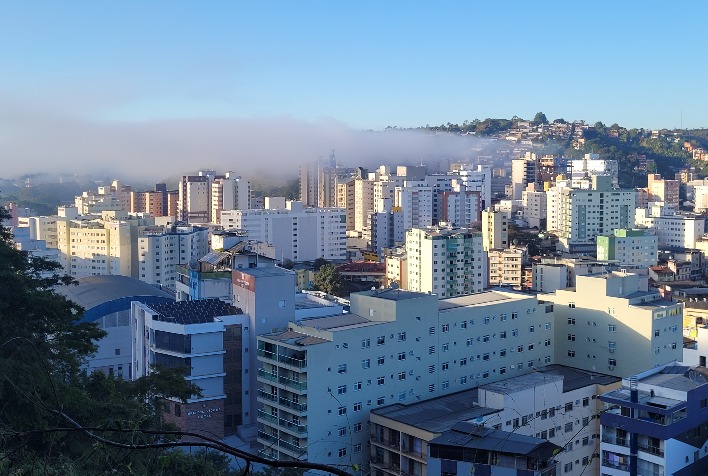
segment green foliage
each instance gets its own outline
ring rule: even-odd
[[[327,264],[329,264],[329,261],[321,257],[318,258],[313,261],[313,270],[317,272],[318,271],[319,271],[321,267]]]
[[[313,289],[323,291],[329,294],[342,297],[346,295],[346,283],[341,275],[332,264],[324,264],[319,270],[315,277],[313,284]]]
[[[56,430],[75,427],[72,420],[84,427],[93,427],[100,436],[125,444],[152,444],[159,438],[139,430],[175,430],[161,421],[158,396],[176,397],[183,400],[198,392],[198,388],[187,382],[177,370],[157,369],[149,376],[131,382],[97,373],[86,375],[82,367],[83,360],[96,350],[95,341],[106,334],[94,324],[80,322],[82,309],[54,291],[56,285],[70,285],[71,279],[59,276],[57,264],[30,257],[12,246],[8,230],[0,226],[0,403],[0,473],[22,475],[43,474],[100,474],[113,469],[118,474],[146,475],[159,474],[227,474],[214,465],[214,473],[195,472],[177,473],[171,467],[163,472],[160,468],[165,456],[176,457],[162,449],[151,449],[132,452],[97,441],[85,432]],[[127,432],[104,432],[103,429],[138,430]],[[0,207],[0,221],[8,216],[6,210]]]
[[[549,122],[546,116],[543,112],[538,112],[534,117],[533,121],[531,121],[535,124],[548,124]]]

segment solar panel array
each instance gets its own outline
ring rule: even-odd
[[[203,300],[186,301],[151,304],[150,308],[154,310],[157,314],[155,317],[157,321],[170,322],[186,325],[187,324],[197,324],[213,322],[215,317],[231,315],[242,314],[242,310],[217,299],[207,299]]]

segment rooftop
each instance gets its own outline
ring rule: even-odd
[[[156,313],[155,319],[159,321],[168,322],[185,325],[192,324],[201,324],[214,322],[215,318],[222,316],[229,316],[243,314],[242,310],[217,299],[206,299],[204,300],[184,301],[165,303],[150,304],[147,306]]]
[[[383,290],[364,291],[360,293],[370,296],[395,301],[418,298],[428,294],[417,292],[409,291],[398,289],[388,288]]]
[[[276,266],[267,266],[269,267],[253,268],[240,268],[233,271],[238,271],[251,276],[256,277],[267,277],[289,275],[294,275],[294,272],[290,270]]]
[[[88,310],[99,305],[122,298],[144,296],[151,296],[175,299],[172,295],[152,285],[131,277],[112,275],[102,275],[81,278],[77,279],[78,285],[56,287],[55,291]]]
[[[459,422],[451,430],[430,441],[429,445],[438,445],[453,446],[504,453],[529,456],[544,461],[552,458],[555,452],[562,450],[559,446],[542,439],[501,430],[496,430],[465,422]]]
[[[502,410],[481,407],[475,403],[479,397],[477,388],[405,405],[398,403],[373,410],[371,413],[433,433],[441,433],[447,431],[460,421],[478,420],[488,415],[498,412]]]
[[[606,385],[619,382],[620,378],[582,370],[571,367],[555,364],[551,364],[540,368],[535,372],[511,378],[481,386],[480,389],[486,390],[499,393],[511,393],[516,392],[544,384],[556,382],[556,384],[562,382],[562,392],[564,393],[595,384]]]
[[[439,300],[439,309],[441,312],[457,308],[483,305],[505,301],[528,299],[534,299],[534,296],[527,294],[508,291],[499,291],[491,290],[472,294],[441,299]]]
[[[355,314],[337,314],[332,316],[316,317],[303,319],[300,323],[301,325],[314,328],[318,330],[327,330],[331,331],[340,329],[339,330],[353,326],[359,326],[365,324],[379,324],[379,322],[375,322]]]

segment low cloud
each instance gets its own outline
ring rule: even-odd
[[[428,134],[422,131],[389,130],[376,132],[357,130],[335,120],[305,121],[287,117],[263,119],[206,119],[160,120],[142,122],[95,121],[70,115],[54,114],[39,109],[0,103],[0,159],[3,165],[1,176],[12,177],[27,173],[54,173],[105,174],[128,180],[139,180],[143,182],[194,172],[202,167],[221,171],[230,170],[245,176],[272,176],[275,180],[294,176],[300,164],[327,157],[334,148],[338,162],[346,166],[363,166],[372,167],[382,164],[432,164],[434,168],[443,159],[459,160],[474,159],[485,141],[471,137]]]

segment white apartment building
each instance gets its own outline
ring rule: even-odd
[[[207,228],[195,226],[175,226],[171,227],[148,227],[140,231],[137,242],[139,279],[148,283],[160,285],[172,290],[176,288],[177,271],[176,266],[180,264],[186,264],[200,259],[209,252],[209,232]]]
[[[620,377],[629,375],[673,361],[682,360],[683,304],[663,300],[656,289],[648,290],[647,277],[623,272],[612,272],[600,274],[576,277],[576,287],[541,295],[540,299],[554,304],[556,348],[554,362],[586,370],[599,372]]]
[[[468,227],[481,221],[481,196],[479,191],[467,191],[463,185],[459,191],[447,191],[438,193],[441,204],[440,222],[444,222],[455,227]]]
[[[600,428],[598,416],[601,405],[597,396],[621,386],[619,378],[559,365],[542,366],[535,372],[484,385],[479,388],[477,402],[481,406],[499,411],[484,418],[484,425],[523,435],[538,437],[560,446],[562,450],[556,455],[558,474],[572,476],[598,474],[599,462],[593,455],[598,451]]]
[[[384,249],[402,245],[405,241],[405,232],[403,224],[403,213],[400,207],[392,207],[388,206],[382,211],[370,214],[370,220],[371,224],[369,228],[370,235],[368,239],[371,249],[379,255],[383,253]]]
[[[598,235],[610,233],[614,229],[632,227],[632,212],[634,208],[635,194],[634,190],[622,190],[610,188],[610,176],[593,176],[593,190],[583,190],[563,188],[560,194],[561,203],[558,218],[558,226],[559,244],[563,250],[572,252],[588,248],[595,249],[595,240]]]
[[[210,223],[219,223],[221,212],[225,210],[250,209],[251,186],[249,181],[239,176],[234,176],[233,172],[227,172],[223,178],[216,178],[211,184],[211,191],[210,204],[211,208],[210,219]]]
[[[185,222],[199,224],[205,224],[209,222],[211,210],[210,206],[211,190],[211,176],[205,171],[200,171],[198,175],[185,175],[181,177],[178,190],[179,194],[177,212],[178,210],[178,219]]]
[[[523,217],[529,227],[533,228],[535,227],[541,230],[545,230],[547,225],[547,200],[545,191],[525,190],[522,193],[522,197]]]
[[[434,211],[433,200],[436,192],[434,188],[429,186],[424,182],[407,182],[404,187],[397,187],[395,190],[395,198],[394,205],[399,207],[403,210],[404,229],[409,230],[413,228],[418,228],[430,226],[434,225]]]
[[[501,249],[509,247],[508,231],[509,221],[509,212],[499,211],[488,208],[482,212],[482,225],[483,247],[484,251],[488,251],[491,249]]]
[[[522,200],[522,192],[527,188],[528,184],[535,183],[536,181],[539,165],[538,156],[534,153],[530,152],[526,152],[523,158],[512,159],[512,168],[511,172],[512,186],[512,200]]]
[[[353,229],[362,233],[367,225],[368,227],[367,217],[374,209],[374,189],[375,181],[362,178],[357,178],[354,182],[354,225]]]
[[[154,365],[177,369],[184,369],[186,380],[200,387],[201,395],[192,395],[185,403],[178,399],[164,400],[164,418],[184,431],[202,432],[210,436],[222,437],[226,434],[234,434],[239,426],[246,421],[251,410],[249,380],[242,377],[248,373],[248,360],[243,358],[249,342],[249,317],[241,310],[219,300],[200,300],[163,303],[151,303],[131,302],[131,316],[132,366],[134,379],[148,375]]]
[[[29,238],[35,240],[41,240],[45,241],[47,248],[58,248],[57,227],[57,216],[32,216],[30,217],[18,217],[18,227],[27,227],[29,230]]]
[[[256,209],[223,211],[221,218],[221,224],[226,230],[235,229],[246,232],[250,240],[268,243],[274,246],[277,259],[290,259],[294,261],[310,261],[321,257],[328,260],[340,260],[346,258],[346,215],[344,210],[339,208],[304,208],[301,202],[288,201],[285,210],[264,210]]]
[[[700,239],[705,232],[705,219],[703,216],[691,214],[683,214],[679,215],[673,214],[669,211],[667,214],[661,213],[662,208],[655,204],[655,206],[644,209],[637,209],[635,213],[635,223],[637,227],[649,228],[653,229],[656,234],[659,247],[695,248],[696,241]]]
[[[653,234],[652,230],[639,230],[617,229],[610,235],[602,235],[597,237],[597,260],[603,260],[612,261],[619,266],[631,268],[646,268],[657,264],[658,254],[658,241],[657,236]]]
[[[407,289],[411,291],[434,293],[446,297],[468,294],[481,291],[485,287],[487,278],[487,258],[482,246],[482,235],[478,232],[470,232],[466,229],[415,228],[407,231],[405,248],[407,257],[408,285]]]
[[[304,459],[329,464],[368,467],[369,411],[394,402],[405,403],[452,393],[513,376],[529,373],[536,366],[551,362],[553,351],[551,307],[540,303],[534,296],[494,291],[440,300],[434,295],[389,289],[351,294],[351,314],[308,319],[289,324],[287,330],[258,336],[259,363],[258,380],[259,424],[258,441],[262,446],[261,455],[281,459]]]
[[[584,159],[575,159],[569,161],[569,171],[572,179],[579,180],[597,175],[609,175],[611,178],[612,188],[619,188],[618,181],[619,168],[617,160],[601,159],[599,154],[585,154]]]
[[[491,206],[492,194],[491,190],[492,174],[492,170],[490,166],[482,165],[478,165],[476,169],[468,168],[464,166],[455,172],[459,177],[461,183],[467,191],[479,192],[480,196],[480,208],[484,209]]]
[[[708,185],[701,185],[694,188],[694,199],[693,197],[694,205],[694,213],[703,213],[708,210]]]
[[[538,263],[533,265],[532,270],[532,289],[539,292],[548,293],[568,287],[568,265],[560,263]]]

